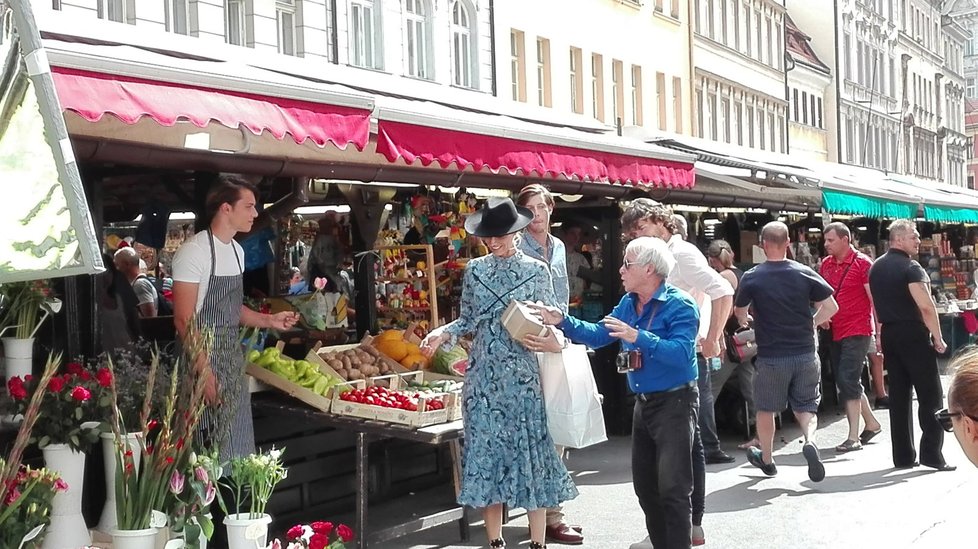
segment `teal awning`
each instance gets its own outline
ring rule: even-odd
[[[915,218],[917,211],[917,204],[898,202],[893,200],[855,194],[822,188],[823,208],[830,213],[866,216],[866,217],[895,219],[900,218]]]
[[[978,210],[957,208],[953,207],[924,204],[924,216],[926,220],[950,223],[978,223]]]

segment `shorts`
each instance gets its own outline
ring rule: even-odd
[[[861,380],[862,373],[871,344],[871,336],[850,336],[834,342],[831,347],[831,356],[836,386],[841,401],[850,401],[860,399],[864,392]]]
[[[816,352],[800,355],[767,358],[759,356],[755,359],[756,374],[754,380],[754,394],[755,406],[758,411],[779,413],[789,406],[795,412],[803,412],[816,413],[820,402],[820,365]]]

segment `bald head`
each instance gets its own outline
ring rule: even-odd
[[[783,222],[775,221],[767,224],[762,228],[761,235],[761,243],[766,257],[768,261],[780,261],[785,260],[787,256],[788,238],[788,228]]]

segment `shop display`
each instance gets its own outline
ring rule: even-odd
[[[974,300],[970,299],[974,285],[974,273],[975,267],[974,250],[972,246],[963,246],[956,256],[946,235],[941,233],[936,233],[930,238],[921,240],[919,251],[919,262],[926,270],[931,281],[931,287],[940,311],[951,312],[976,308]]]
[[[412,323],[417,323],[423,331],[427,332],[438,325],[438,312],[437,301],[432,298],[435,281],[432,245],[402,245],[400,246],[383,246],[374,251],[381,260],[375,263],[375,278],[377,294],[376,310],[380,329],[403,328]]]

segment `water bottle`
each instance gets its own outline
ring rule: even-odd
[[[708,371],[713,372],[719,371],[722,367],[722,363],[719,357],[712,357],[707,359],[707,363]]]

